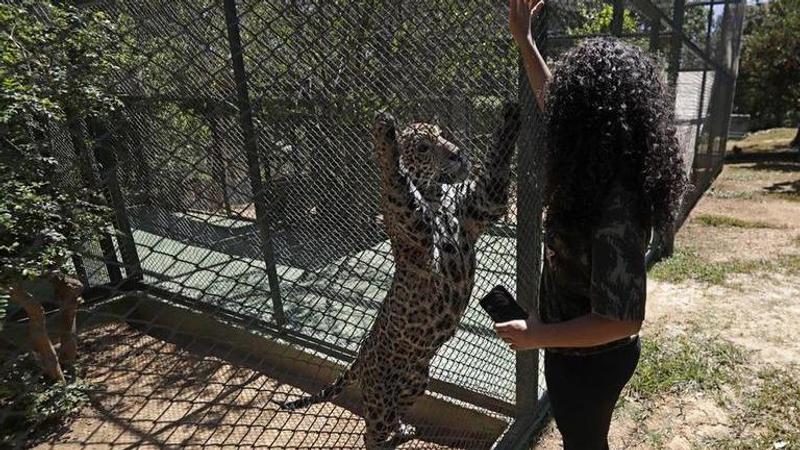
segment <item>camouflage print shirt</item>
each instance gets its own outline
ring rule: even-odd
[[[643,320],[645,315],[646,283],[645,253],[650,232],[638,220],[636,196],[616,182],[610,189],[602,209],[602,215],[592,229],[549,229],[544,232],[544,263],[540,287],[539,306],[540,317],[543,323],[557,323],[592,313],[608,318],[620,320]],[[615,342],[596,347],[580,349],[551,349],[557,351],[582,354],[593,353],[621,343]]]

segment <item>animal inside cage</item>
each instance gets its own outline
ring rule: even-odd
[[[88,381],[87,402],[63,431],[41,436],[37,428],[1,437],[14,446],[230,446],[280,448],[363,448],[364,419],[357,388],[335,401],[292,412],[279,410],[277,402],[314,392],[331,382],[354,357],[380,309],[395,268],[380,204],[380,185],[370,129],[377,111],[391,111],[400,123],[433,122],[476,163],[489,151],[506,102],[520,103],[523,126],[513,162],[508,213],[479,238],[473,295],[455,334],[432,359],[427,393],[413,406],[408,417],[419,433],[401,448],[521,448],[546,410],[546,395],[538,352],[514,353],[495,336],[490,320],[476,302],[498,283],[506,286],[530,310],[535,310],[541,253],[542,122],[507,30],[507,6],[503,2],[407,1],[90,0],[78,2],[77,14],[103,14],[121,57],[102,87],[121,107],[101,120],[86,114],[68,114],[65,121],[48,123],[46,138],[64,169],[58,183],[88,185],[102,194],[113,211],[107,234],[90,243],[72,268],[87,287],[78,320],[80,377]],[[721,165],[735,79],[743,2],[729,0],[694,3],[640,1],[554,1],[535,25],[537,40],[550,61],[584,37],[610,34],[647,48],[661,60],[676,97],[676,128],[698,196],[709,185]],[[24,314],[10,314],[3,332],[9,342],[23,342]],[[7,8],[24,8],[40,23],[55,26],[42,3],[3,3]],[[4,399],[0,416],[21,415]],[[669,236],[654,240],[656,254]]]

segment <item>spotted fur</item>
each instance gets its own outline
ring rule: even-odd
[[[443,138],[438,127],[428,124],[411,124],[401,134],[397,132],[395,118],[385,113],[377,115],[373,129],[375,150],[381,175],[384,222],[390,240],[395,263],[395,272],[390,288],[372,328],[363,342],[355,360],[333,384],[314,395],[283,404],[283,409],[297,409],[334,398],[349,384],[357,383],[361,387],[366,428],[365,443],[367,449],[391,448],[413,436],[413,428],[403,423],[402,418],[428,386],[430,361],[444,343],[454,335],[472,292],[475,269],[475,245],[478,238],[489,225],[504,215],[507,205],[511,158],[519,130],[519,114],[517,105],[506,105],[502,125],[495,132],[494,143],[483,166],[473,178],[467,179],[470,172],[469,162],[457,146]]]

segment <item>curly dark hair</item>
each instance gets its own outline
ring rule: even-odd
[[[655,61],[640,48],[612,38],[593,38],[584,41],[564,54],[554,70],[553,79],[548,88],[546,122],[547,143],[544,200],[547,213],[546,225],[563,224],[572,227],[593,224],[599,213],[599,207],[613,180],[618,179],[624,187],[639,195],[642,224],[660,229],[669,225],[676,219],[682,198],[687,186],[682,157],[675,134],[673,106],[668,88]]]

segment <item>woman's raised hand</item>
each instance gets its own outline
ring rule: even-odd
[[[512,36],[518,45],[533,44],[534,40],[531,31],[531,20],[545,7],[545,0],[509,0],[510,11],[509,16],[509,25]]]

